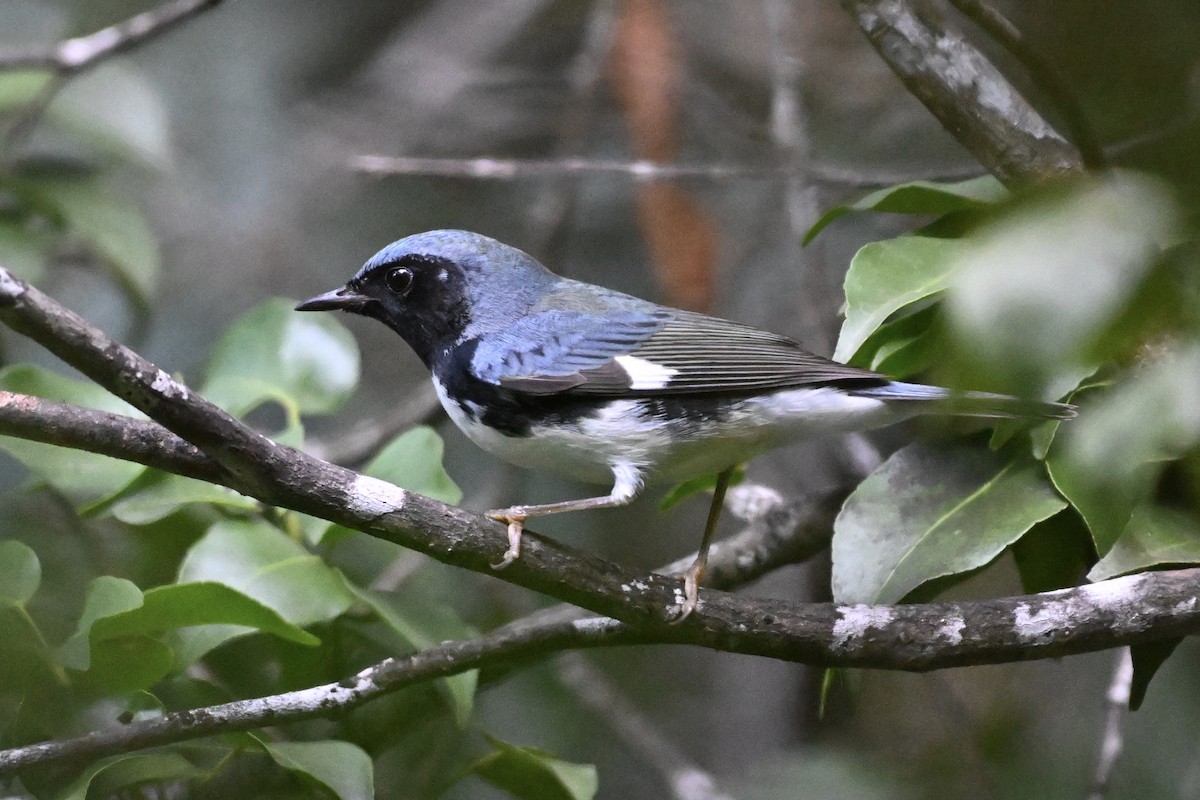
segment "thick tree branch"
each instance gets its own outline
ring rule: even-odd
[[[88,35],[64,40],[49,48],[29,48],[0,51],[0,69],[29,68],[51,69],[64,76],[80,72],[97,64],[107,58],[126,51],[149,41],[195,15],[219,5],[222,0],[173,0]]]
[[[947,29],[931,10],[926,0],[842,0],[842,4],[903,84],[986,169],[1007,184],[1081,172],[1084,166],[1080,154],[1032,107],[981,52],[960,35]]]

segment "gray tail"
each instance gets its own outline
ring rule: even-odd
[[[1077,410],[1075,406],[1063,403],[1030,400],[1007,395],[973,391],[955,391],[939,387],[899,382],[891,382],[885,385],[851,390],[852,395],[896,402],[930,403],[929,412],[987,418],[1039,418],[1065,420],[1076,416]]]

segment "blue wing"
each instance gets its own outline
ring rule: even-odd
[[[502,330],[489,332],[473,354],[472,369],[478,378],[511,390],[534,395],[556,394],[639,397],[706,393],[741,393],[804,386],[839,385],[850,388],[886,385],[888,378],[867,370],[850,367],[810,353],[790,338],[719,318],[664,307],[587,284],[574,284],[569,296],[572,308],[535,311]],[[563,299],[555,298],[546,305],[560,305]]]

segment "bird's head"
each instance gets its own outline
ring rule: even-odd
[[[378,319],[400,334],[428,366],[437,352],[479,331],[503,329],[524,314],[558,278],[522,251],[480,234],[456,230],[435,230],[406,237],[390,244],[371,257],[344,286],[300,303],[295,309],[302,311],[341,310]]]

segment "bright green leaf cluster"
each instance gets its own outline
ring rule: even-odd
[[[1066,585],[1084,577],[1071,553],[1085,551],[1091,581],[1154,567],[1200,563],[1200,360],[1200,250],[1181,234],[1174,201],[1159,183],[1136,173],[1116,172],[1010,196],[960,191],[962,187],[894,187],[832,212],[820,224],[853,210],[970,215],[966,223],[930,226],[918,234],[866,245],[855,257],[846,277],[846,316],[836,354],[840,359],[902,377],[937,366],[931,381],[959,387],[1065,399],[1081,405],[1079,419],[1036,425],[1026,445],[1015,439],[1030,423],[1006,420],[997,424],[990,453],[981,448],[916,445],[899,450],[851,495],[838,518],[833,545],[835,597],[842,602],[891,602],[927,596],[993,561],[1013,545],[1027,586]],[[1066,570],[1048,561],[1068,557]]]

